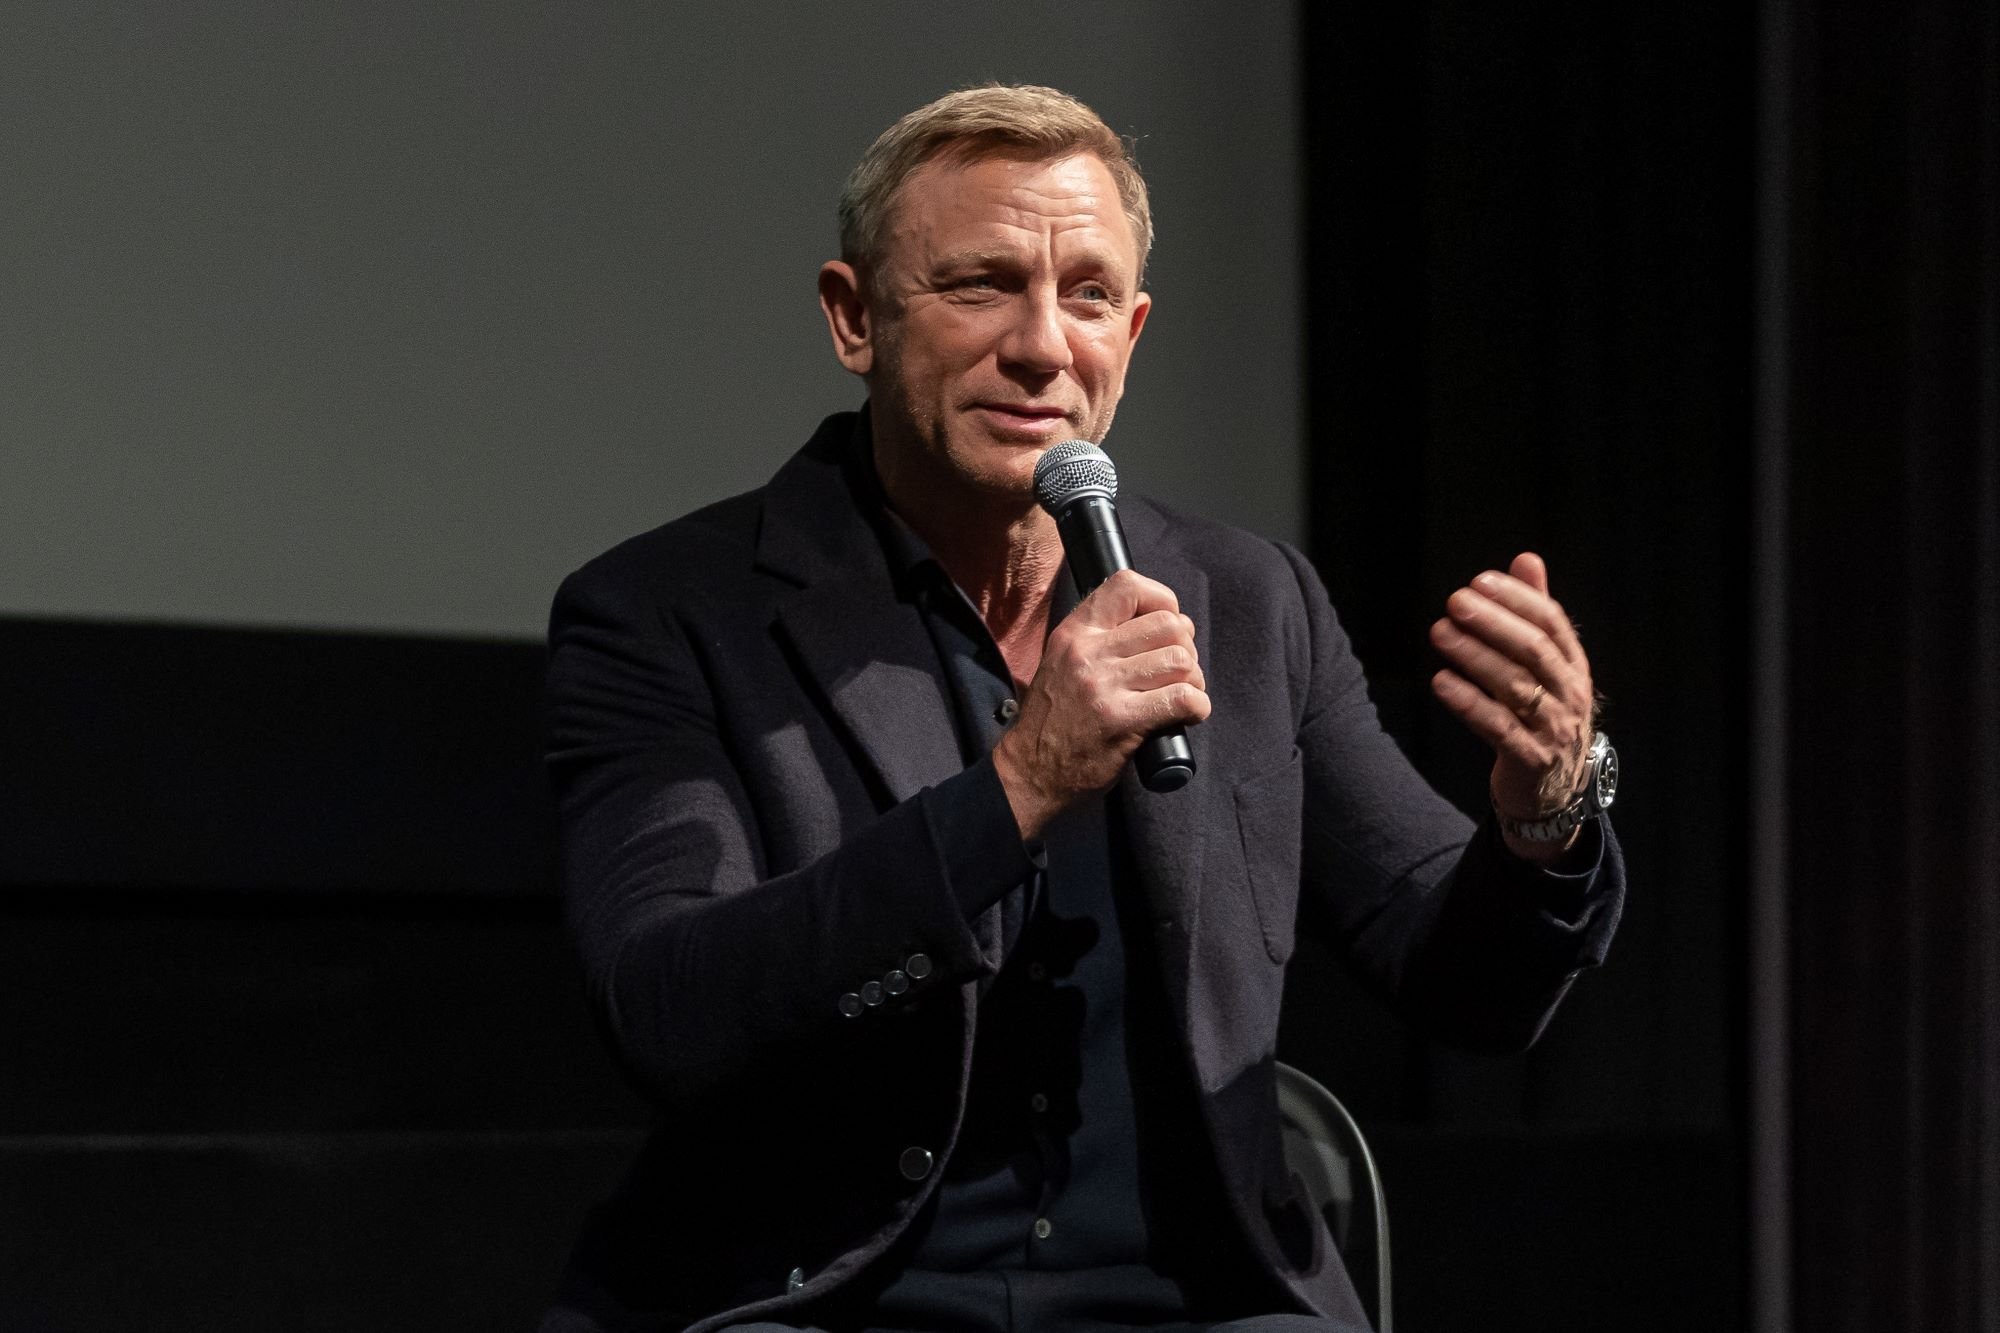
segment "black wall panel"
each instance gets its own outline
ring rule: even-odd
[[[41,621],[0,622],[0,1329],[29,1331],[505,1328],[532,1326],[588,1204],[606,1190],[636,1146],[647,1112],[613,1071],[590,1024],[554,890],[552,821],[538,758],[541,649],[535,644]]]
[[[541,650],[529,643],[50,620],[0,619],[0,892],[5,886],[228,889],[542,896],[553,886],[553,828],[543,793],[538,730]]]

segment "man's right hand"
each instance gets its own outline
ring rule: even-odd
[[[1048,637],[1039,666],[1016,719],[994,750],[995,766],[1025,840],[1039,839],[1048,822],[1064,809],[1111,787],[1142,740],[1150,733],[1173,724],[1192,725],[1204,721],[1212,710],[1195,647],[1193,622],[1179,612],[1177,596],[1163,584],[1128,570],[1116,573],[1076,607]]]

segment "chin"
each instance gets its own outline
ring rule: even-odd
[[[1034,457],[1029,457],[1023,466],[1014,468],[992,466],[964,469],[961,475],[978,491],[997,498],[1002,497],[1032,502],[1034,498]]]
[[[985,439],[955,442],[949,447],[948,455],[953,471],[979,489],[988,491],[1033,494],[1034,467],[1050,441],[1020,441]]]

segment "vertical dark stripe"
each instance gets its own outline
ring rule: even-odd
[[[2000,70],[2000,5],[1985,9],[1978,66],[1989,72],[1978,92],[1981,255],[1979,317],[1982,349],[1975,492],[1977,587],[1988,594],[1974,599],[1976,657],[1974,683],[1975,716],[1987,731],[1982,745],[1978,742],[1971,865],[1995,873],[2000,864],[2000,79],[1991,72]],[[1969,1327],[2000,1329],[2000,892],[1974,893],[1976,939],[1987,941],[1978,987],[1985,1000],[1973,1029],[1978,1045],[1972,1056],[1976,1094],[1986,1113],[1975,1122],[1977,1211],[1973,1230],[1979,1287]]]
[[[1786,0],[1764,0],[1760,7],[1755,331],[1756,365],[1754,448],[1751,756],[1750,808],[1751,850],[1749,1057],[1752,1328],[1758,1333],[1788,1333],[1791,1327],[1789,1005],[1787,799],[1787,630],[1788,540],[1789,247],[1792,132],[1790,106],[1792,30]]]

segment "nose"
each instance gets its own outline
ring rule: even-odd
[[[1029,291],[1016,306],[1017,316],[998,350],[1003,361],[1035,374],[1052,375],[1067,369],[1074,359],[1058,298],[1054,291]]]

